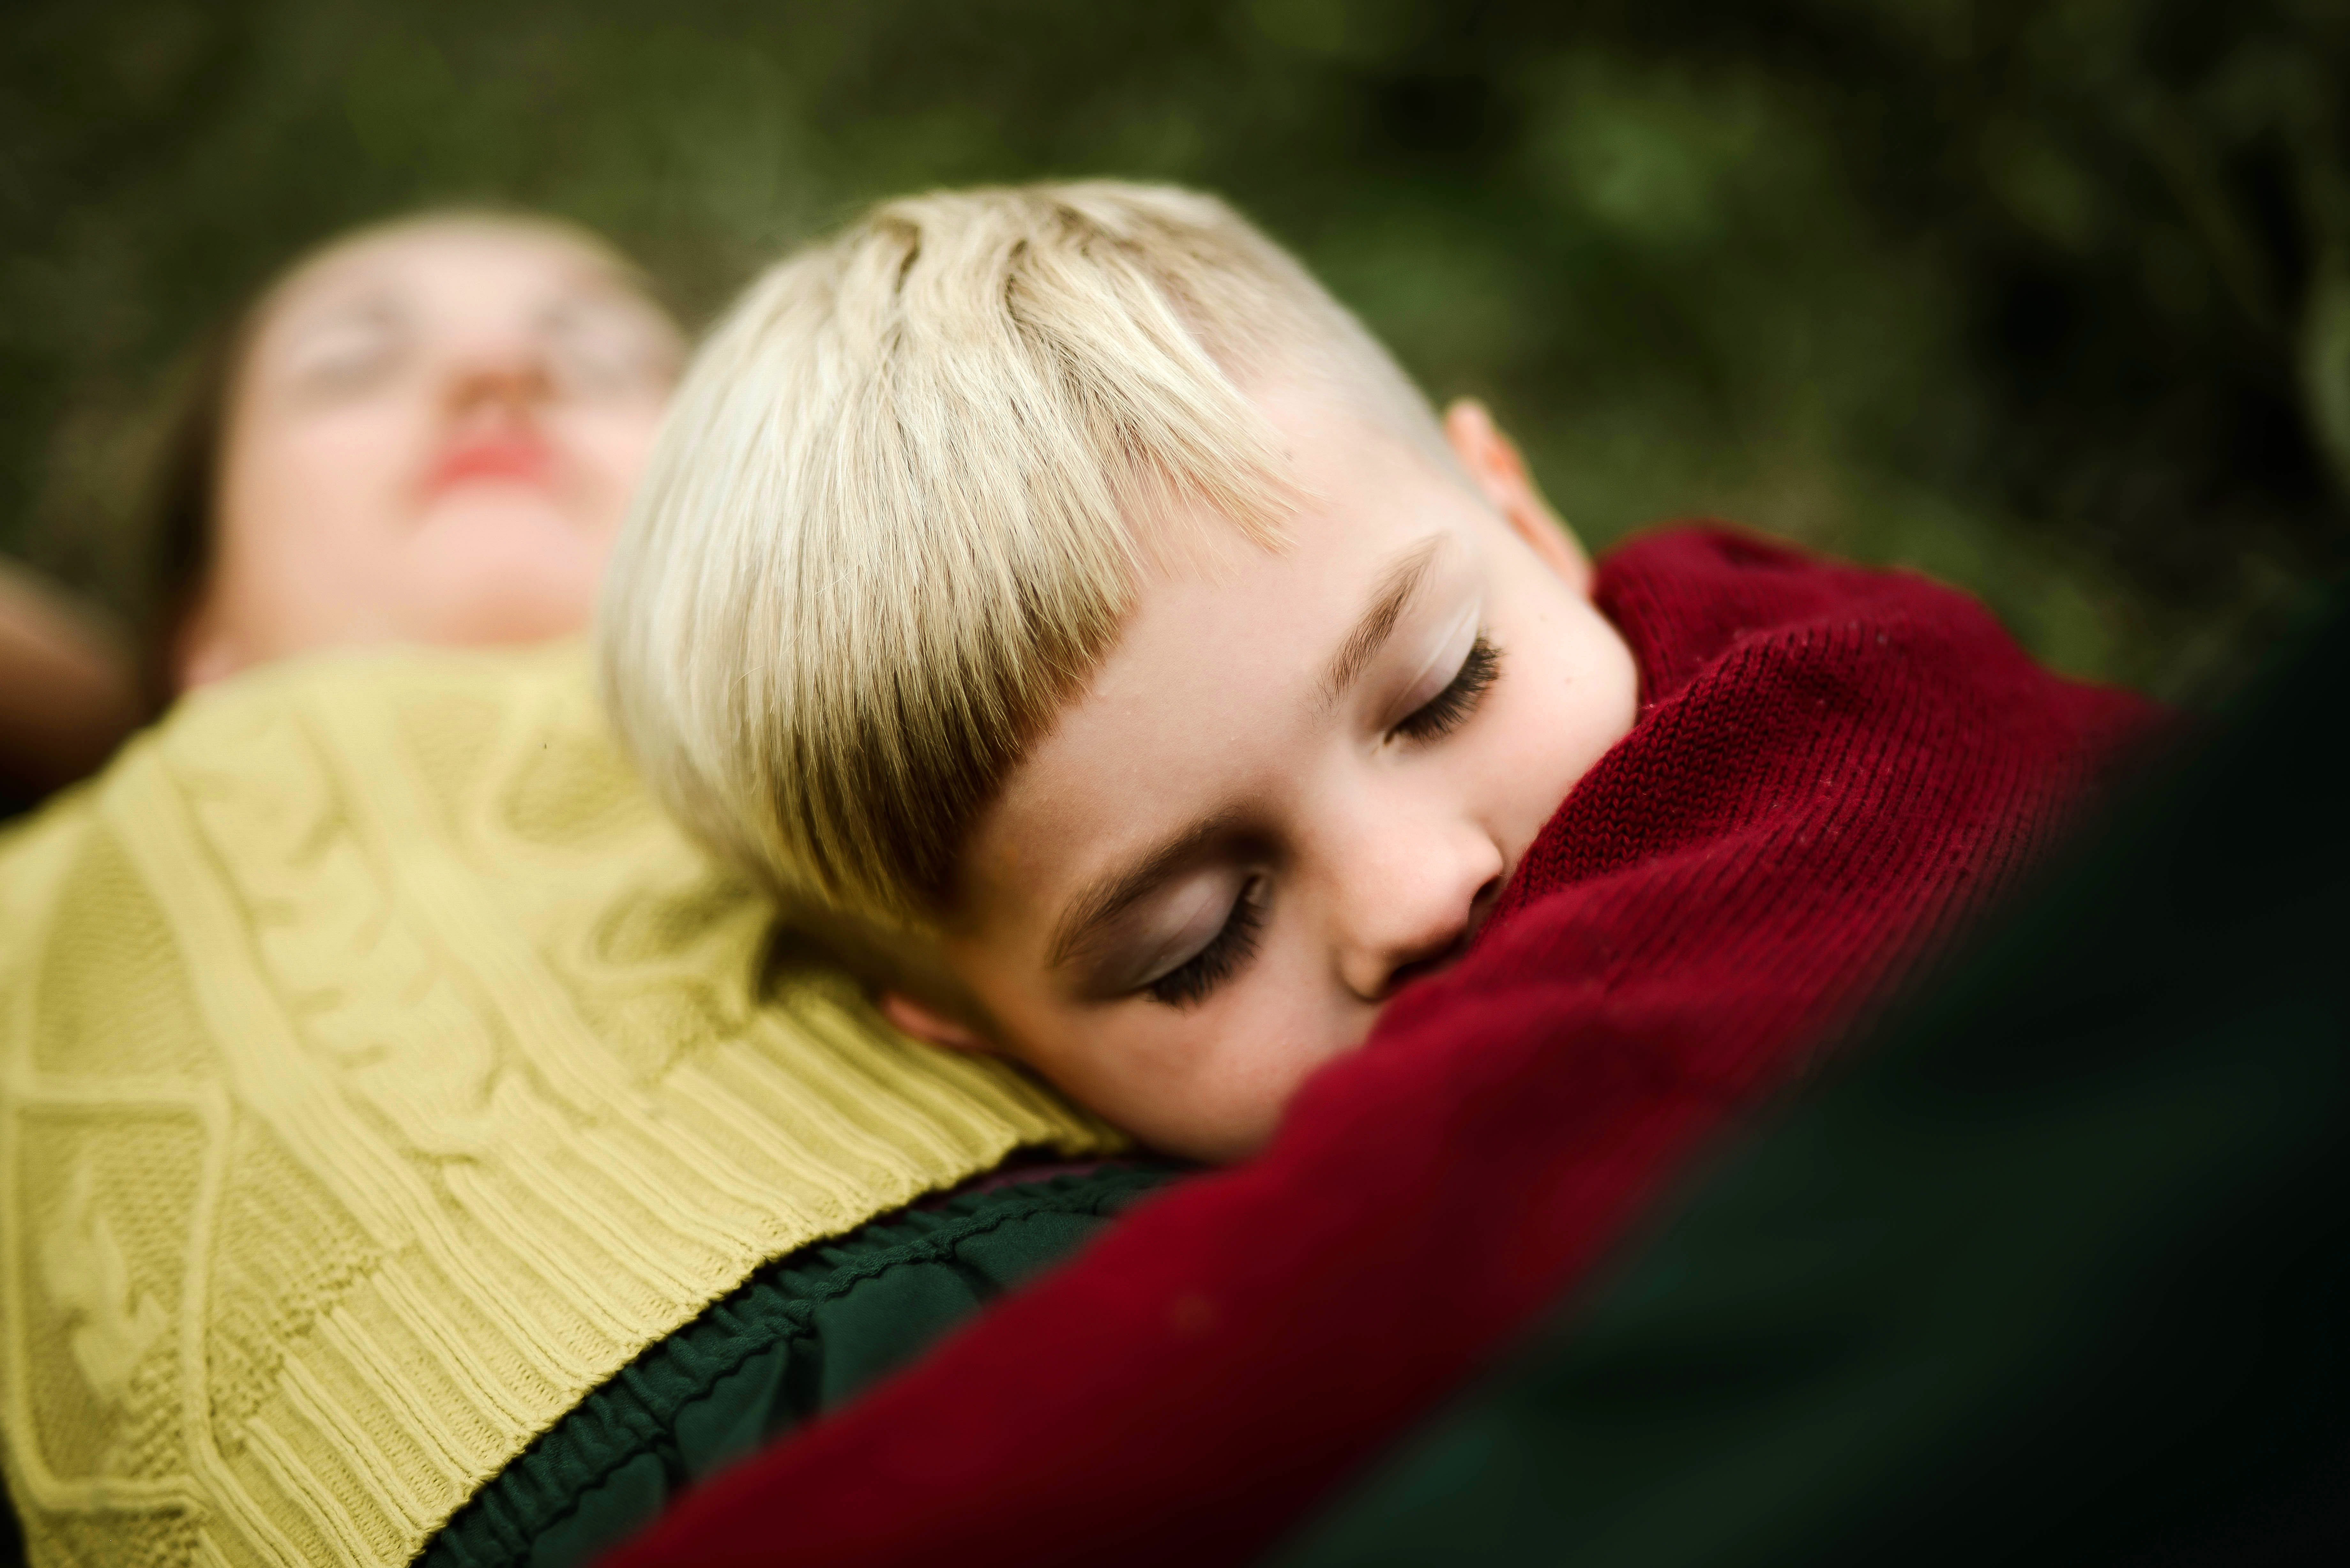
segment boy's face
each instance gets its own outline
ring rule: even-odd
[[[1263,398],[1310,495],[1282,553],[1241,548],[1213,568],[1170,567],[1146,576],[1121,639],[1014,773],[973,832],[946,961],[991,1020],[983,1036],[895,996],[890,1015],[933,1040],[1003,1049],[1149,1145],[1206,1159],[1241,1158],[1267,1139],[1291,1094],[1317,1065],[1359,1044],[1399,987],[1461,954],[1527,847],[1572,785],[1632,724],[1638,680],[1627,646],[1587,599],[1588,570],[1480,409],[1456,408],[1446,429],[1477,488],[1399,436],[1321,400]]]

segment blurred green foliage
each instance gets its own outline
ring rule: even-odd
[[[1305,256],[1439,395],[1482,394],[1520,435],[1555,500],[1595,545],[1657,518],[1714,513],[1870,559],[1912,563],[1981,592],[2039,651],[2064,666],[2175,691],[2229,665],[2345,554],[2341,503],[2350,473],[2350,192],[2337,99],[2350,57],[2350,7],[2334,3],[1950,0],[1238,0],[1125,6],[1075,0],[868,0],[854,5],[713,0],[40,0],[16,5],[0,30],[0,541],[133,612],[140,462],[185,344],[301,245],[348,223],[420,203],[487,198],[556,210],[610,232],[699,316],[782,249],[886,193],[926,185],[1105,171],[1222,190]]]

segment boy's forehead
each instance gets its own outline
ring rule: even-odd
[[[1419,471],[1452,478],[1452,463],[1434,420],[1423,410],[1403,410],[1357,389],[1334,385],[1322,376],[1294,373],[1251,381],[1246,395],[1281,436],[1285,454],[1299,471],[1299,479],[1311,485],[1317,474],[1349,475]]]
[[[1378,519],[1366,507],[1392,487],[1443,481],[1468,485],[1431,419],[1424,431],[1414,431],[1409,416],[1315,375],[1292,371],[1243,382],[1245,395],[1271,428],[1275,450],[1287,468],[1278,478],[1295,509],[1294,523],[1326,516],[1376,527]],[[1200,577],[1217,582],[1260,561],[1268,547],[1197,493],[1178,485],[1174,494],[1128,515],[1142,570],[1136,586],[1137,597],[1166,585]]]

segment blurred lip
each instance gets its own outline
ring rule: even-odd
[[[446,449],[426,475],[425,489],[430,496],[469,483],[495,483],[547,486],[552,477],[553,453],[546,442],[534,433],[509,433],[461,440]]]

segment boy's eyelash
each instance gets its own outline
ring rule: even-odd
[[[1240,891],[1222,927],[1194,957],[1142,988],[1155,1001],[1179,1009],[1196,1005],[1254,956],[1265,913],[1259,882],[1253,878]],[[1458,672],[1444,689],[1395,725],[1393,732],[1415,741],[1433,740],[1450,732],[1466,720],[1497,680],[1501,663],[1501,651],[1481,632],[1475,639]]]
[[[1467,719],[1499,677],[1501,652],[1481,631],[1452,680],[1441,691],[1395,725],[1393,732],[1419,742],[1435,739],[1450,732]]]
[[[1265,915],[1259,880],[1252,877],[1236,898],[1225,922],[1206,946],[1184,963],[1143,988],[1153,1000],[1176,1008],[1188,1008],[1202,1000],[1253,957]]]

